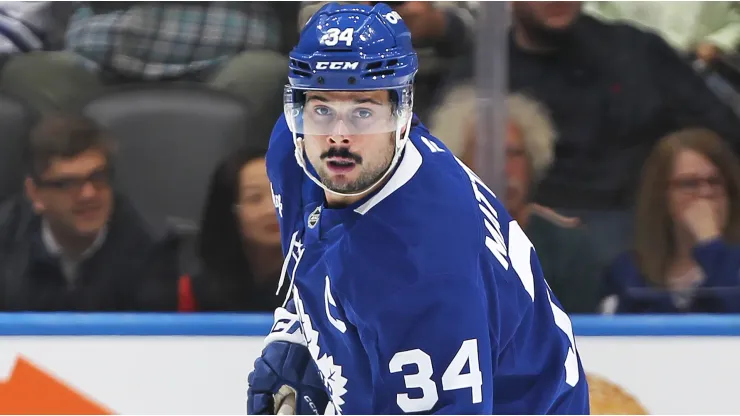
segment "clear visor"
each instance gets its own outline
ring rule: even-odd
[[[352,92],[302,91],[287,90],[284,105],[285,116],[289,126],[294,133],[302,135],[352,135],[388,133],[398,131],[405,123],[410,115],[408,107],[403,105],[399,106],[391,99],[392,91]]]

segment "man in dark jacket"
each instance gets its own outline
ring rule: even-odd
[[[686,127],[699,126],[712,129],[729,141],[736,151],[740,151],[740,122],[731,109],[723,104],[708,88],[704,82],[662,38],[625,24],[606,24],[582,14],[580,2],[512,2],[514,24],[510,43],[509,68],[510,91],[529,94],[549,107],[559,135],[553,167],[538,187],[534,201],[565,214],[580,217],[600,239],[599,247],[606,259],[623,250],[630,239],[631,209],[637,182],[645,158],[659,138]]]
[[[46,118],[32,132],[28,147],[29,175],[25,182],[26,195],[9,200],[0,207],[0,310],[94,311],[177,310],[177,268],[175,258],[168,245],[152,236],[143,221],[124,197],[114,195],[111,184],[110,143],[108,136],[93,122],[82,117],[59,116]]]

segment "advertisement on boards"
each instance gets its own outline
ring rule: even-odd
[[[261,336],[194,335],[162,336],[148,334],[143,336],[81,335],[0,335],[0,414],[212,414],[246,414],[247,376],[264,343]],[[740,362],[733,359],[740,349],[740,336],[612,336],[582,336],[578,338],[578,348],[589,376],[607,389],[598,399],[612,400],[619,393],[630,399],[631,413],[668,414],[740,414],[740,401],[736,400]]]

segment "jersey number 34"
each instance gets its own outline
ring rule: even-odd
[[[397,403],[400,409],[407,413],[428,411],[433,408],[439,399],[437,385],[432,379],[434,372],[431,357],[420,348],[396,353],[389,362],[389,369],[391,373],[401,372],[403,367],[410,364],[415,364],[419,372],[403,376],[407,389],[421,389],[421,397],[411,398],[405,393],[397,395]],[[476,339],[468,339],[463,342],[459,350],[441,377],[443,391],[471,388],[472,393],[472,403],[480,403],[482,399],[482,374],[480,370],[478,344]],[[534,301],[534,275],[531,263],[531,252],[533,245],[517,223],[513,220],[509,225],[509,254],[511,265]],[[553,314],[555,325],[568,337],[570,344],[564,365],[566,384],[572,387],[576,385],[580,379],[576,347],[571,322],[567,314],[554,303],[548,286],[546,292]],[[468,364],[468,372],[463,375],[462,371]]]

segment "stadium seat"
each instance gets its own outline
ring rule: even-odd
[[[117,188],[129,197],[147,221],[161,232],[175,227],[179,231],[197,231],[211,173],[224,157],[250,140],[268,140],[261,136],[269,133],[256,131],[250,120],[250,112],[245,103],[226,93],[213,90],[199,84],[148,84],[136,86],[128,86],[109,92],[88,102],[83,108],[83,112],[109,129],[119,143],[115,159],[115,181]]]
[[[9,95],[0,93],[0,202],[22,190],[24,176],[26,169],[24,165],[25,148],[28,135],[36,120],[38,115],[31,107]]]

